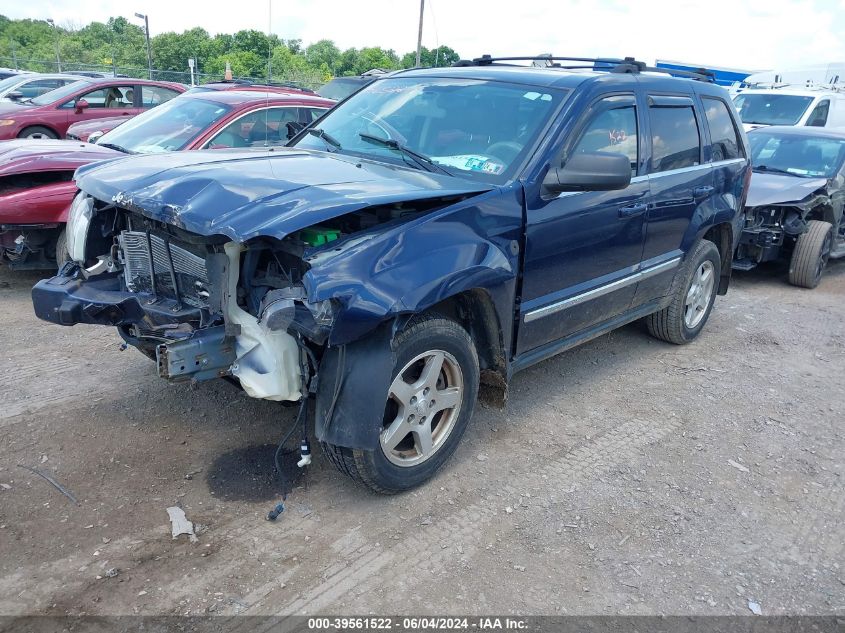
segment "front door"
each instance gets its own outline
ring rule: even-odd
[[[549,199],[527,200],[526,244],[517,354],[527,352],[607,320],[629,309],[636,289],[636,274],[640,265],[644,234],[644,220],[649,201],[649,186],[647,178],[639,173],[640,139],[637,109],[634,94],[607,96],[594,102],[565,154],[569,156],[581,152],[612,152],[625,154],[630,160],[633,178],[630,186],[623,190],[604,192],[566,192]]]

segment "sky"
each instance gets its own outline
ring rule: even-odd
[[[845,60],[845,0],[710,0],[706,2],[687,0],[522,0],[426,0],[423,44],[431,49],[440,44],[451,46],[465,59],[487,53],[498,55],[553,53],[559,55],[620,57],[631,56],[650,63],[660,59],[752,70],[782,69]],[[415,49],[419,14],[419,0],[239,0],[235,2],[179,0],[0,0],[0,13],[12,18],[53,19],[62,26],[74,27],[120,15],[139,24],[134,12],[148,13],[152,35],[200,26],[212,34],[246,29],[271,30],[282,39],[302,39],[305,45],[321,39],[332,39],[340,48],[374,46],[394,49],[400,55]]]

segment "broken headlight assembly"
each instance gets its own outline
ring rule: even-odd
[[[75,197],[71,205],[66,228],[67,246],[68,252],[72,261],[84,263],[87,236],[91,220],[93,216],[93,198],[85,193],[80,191]]]
[[[327,300],[312,303],[308,302],[304,288],[300,286],[293,286],[268,292],[263,299],[260,310],[260,319],[270,330],[296,333],[317,344],[323,344],[327,339],[335,319],[337,306],[333,300]]]

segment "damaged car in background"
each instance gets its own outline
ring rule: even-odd
[[[304,455],[311,453],[305,421],[313,398],[313,429],[326,455],[341,471],[380,493],[398,492],[426,482],[453,453],[470,420],[481,385],[485,395],[503,404],[512,373],[634,320],[643,318],[652,336],[678,345],[694,340],[705,325],[717,295],[727,292],[750,171],[744,134],[726,92],[716,84],[645,73],[645,65],[633,60],[602,60],[607,72],[507,65],[486,57],[446,69],[404,71],[378,78],[292,139],[286,148],[126,157],[80,168],[68,223],[69,264],[33,288],[33,305],[39,318],[66,326],[82,323],[116,326],[124,340],[155,361],[159,375],[171,381],[227,378],[255,398],[299,403]]]
[[[762,128],[749,133],[754,173],[746,205],[746,222],[733,265],[734,269],[749,270],[764,262],[789,259],[788,282],[799,287],[815,288],[819,283],[828,260],[845,256],[845,226],[843,222],[843,207],[845,203],[845,132],[808,127],[783,126]]]
[[[183,94],[127,121],[99,138],[97,145],[68,140],[13,140],[0,144],[0,262],[13,269],[54,269],[68,259],[66,223],[70,206],[78,187],[72,180],[76,168],[96,161],[137,154],[153,154],[200,149],[219,149],[283,145],[296,133],[334,105],[333,101],[298,91],[283,92],[277,89],[271,93],[246,90],[208,91]]]

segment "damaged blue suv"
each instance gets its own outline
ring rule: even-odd
[[[678,345],[694,340],[705,325],[717,294],[727,292],[750,174],[746,137],[726,92],[697,73],[685,79],[661,75],[632,59],[542,58],[543,67],[519,65],[533,58],[494,59],[487,56],[448,68],[401,71],[375,80],[291,139],[287,147],[210,151],[121,158],[80,168],[67,230],[71,262],[32,289],[35,312],[43,320],[67,326],[82,323],[115,326],[125,341],[156,361],[159,375],[173,381],[227,378],[255,398],[299,402],[302,421],[313,397],[314,434],[338,469],[378,492],[393,493],[424,483],[449,458],[465,431],[480,391],[503,403],[512,373],[639,318],[655,337]]]

